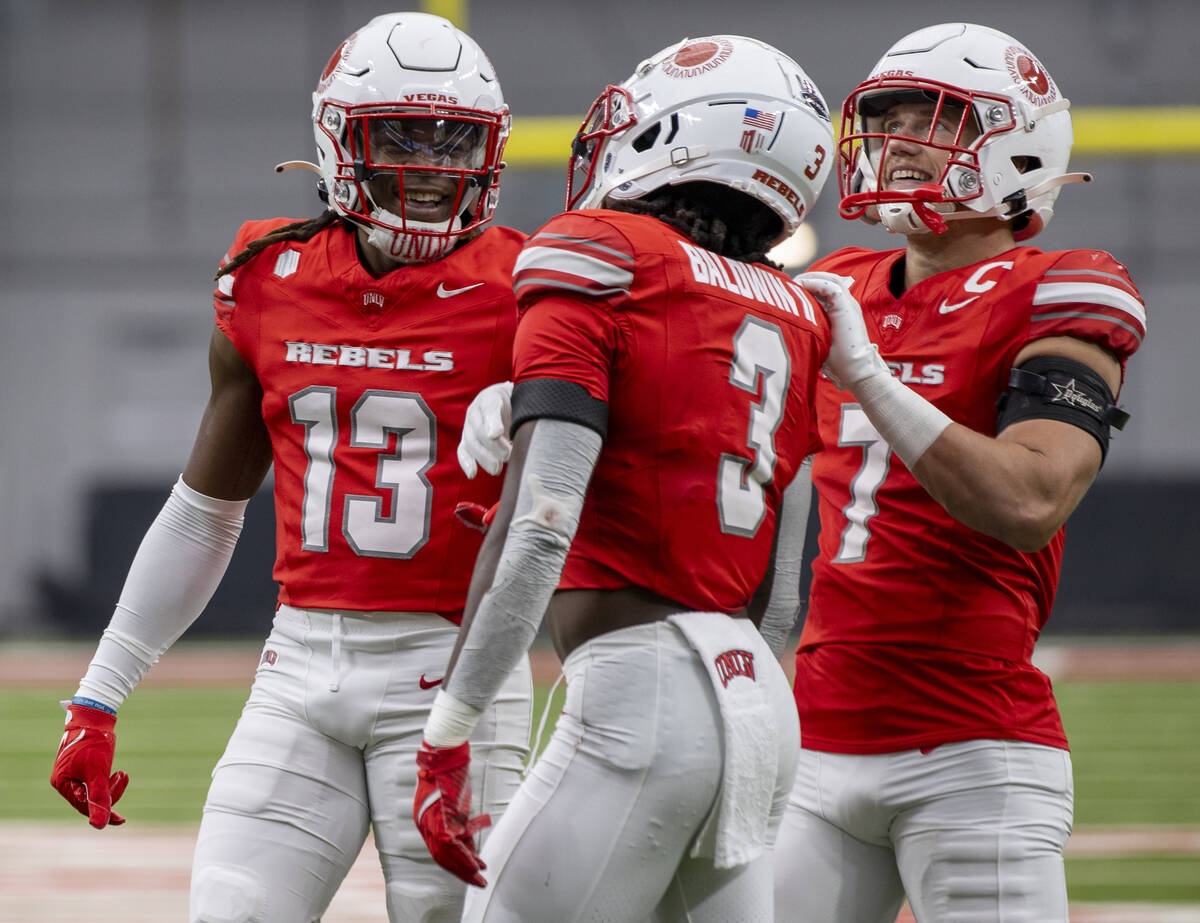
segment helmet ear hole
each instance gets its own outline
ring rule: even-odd
[[[655,142],[661,132],[661,121],[656,123],[640,134],[632,141],[631,146],[636,152],[641,153],[649,149]]]
[[[1039,169],[1043,166],[1041,159],[1032,155],[1018,155],[1011,158],[1012,163],[1018,173],[1022,174]]]

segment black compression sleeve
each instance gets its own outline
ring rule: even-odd
[[[608,406],[605,402],[592,397],[585,388],[574,382],[552,378],[541,378],[518,382],[513,388],[511,433],[515,433],[521,424],[531,419],[548,418],[577,423],[593,430],[604,440],[607,434]]]

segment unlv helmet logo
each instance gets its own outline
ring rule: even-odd
[[[348,57],[353,47],[357,32],[345,40],[337,49],[330,58],[320,76],[318,83],[317,91],[322,92],[326,89],[343,61]]]
[[[715,69],[727,60],[733,52],[733,45],[727,39],[719,38],[712,41],[700,41],[687,44],[682,47],[669,59],[663,62],[663,71],[669,76],[679,78],[691,78]]]
[[[1010,74],[1020,92],[1035,105],[1043,105],[1054,100],[1057,94],[1055,86],[1049,75],[1036,58],[1025,49],[1011,45],[1006,51],[1005,60]]]

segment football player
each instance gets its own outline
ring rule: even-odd
[[[905,238],[901,250],[843,249],[817,262],[800,283],[824,300],[835,342],[815,399],[823,447],[811,468],[820,511],[820,544],[796,665],[795,695],[804,736],[797,775],[777,847],[777,919],[891,923],[906,895],[917,920],[1067,921],[1062,852],[1072,826],[1072,764],[1049,680],[1029,659],[1052,606],[1063,552],[1063,525],[1099,472],[1112,429],[1126,420],[1116,403],[1127,362],[1145,335],[1146,311],[1126,269],[1106,252],[1082,249],[1044,252],[1028,244],[1049,222],[1061,186],[1091,177],[1066,171],[1073,137],[1067,99],[1035,55],[1013,37],[976,24],[948,23],[919,30],[895,43],[844,103],[838,164],[843,216],[877,222]]]
[[[486,383],[508,379],[516,315],[510,275],[525,235],[490,223],[510,120],[494,70],[479,45],[445,19],[413,12],[374,18],[338,47],[319,78],[312,114],[318,157],[319,191],[329,207],[312,221],[274,219],[243,224],[219,272],[209,356],[212,391],[190,459],[132,563],[120,601],[69,710],[51,782],[97,828],[125,822],[113,809],[129,778],[112,770],[116,711],[151,665],[201,612],[225,571],[241,528],[244,508],[273,464],[279,603],[248,702],[213,776],[195,849],[189,918],[196,923],[295,923],[319,920],[372,828],[386,881],[387,911],[392,922],[459,920],[465,885],[433,863],[411,819],[415,752],[455,637],[481,535],[454,521],[457,503],[491,504],[499,497],[499,481],[469,483],[453,457],[468,402]],[[527,662],[511,658],[474,733],[475,810],[500,814],[516,790],[528,740],[532,687]]]
[[[500,505],[476,566],[454,661],[426,725],[414,814],[437,860],[473,884],[463,919],[492,921],[637,920],[766,921],[771,918],[772,846],[799,749],[796,716],[777,657],[798,613],[798,564],[810,487],[793,496],[789,486],[812,447],[811,394],[830,343],[825,315],[788,277],[764,264],[765,251],[798,227],[832,168],[833,142],[828,112],[804,70],[781,52],[752,38],[718,35],[675,44],[641,64],[623,84],[606,87],[575,138],[565,212],[535,232],[517,260],[514,283],[521,315],[514,349],[513,454]],[[471,816],[462,772],[475,758],[467,740],[513,664],[523,657],[544,615],[567,679],[566,704],[550,742],[479,856],[471,835],[485,820]]]

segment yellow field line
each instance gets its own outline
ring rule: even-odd
[[[1081,107],[1072,109],[1075,138],[1073,154],[1111,155],[1126,157],[1164,157],[1200,155],[1200,106],[1154,107]],[[579,126],[580,116],[517,117],[513,121],[513,129],[505,153],[505,162],[512,168],[565,168],[570,142]]]
[[[467,12],[468,0],[421,0],[420,5],[421,11],[430,14],[440,16],[451,21],[460,29],[469,33]]]
[[[1140,156],[1167,156],[1200,153],[1200,106],[1181,106],[1177,107],[1144,107],[1128,108],[1106,107],[1082,108],[1074,113],[1075,151],[1080,153]]]

